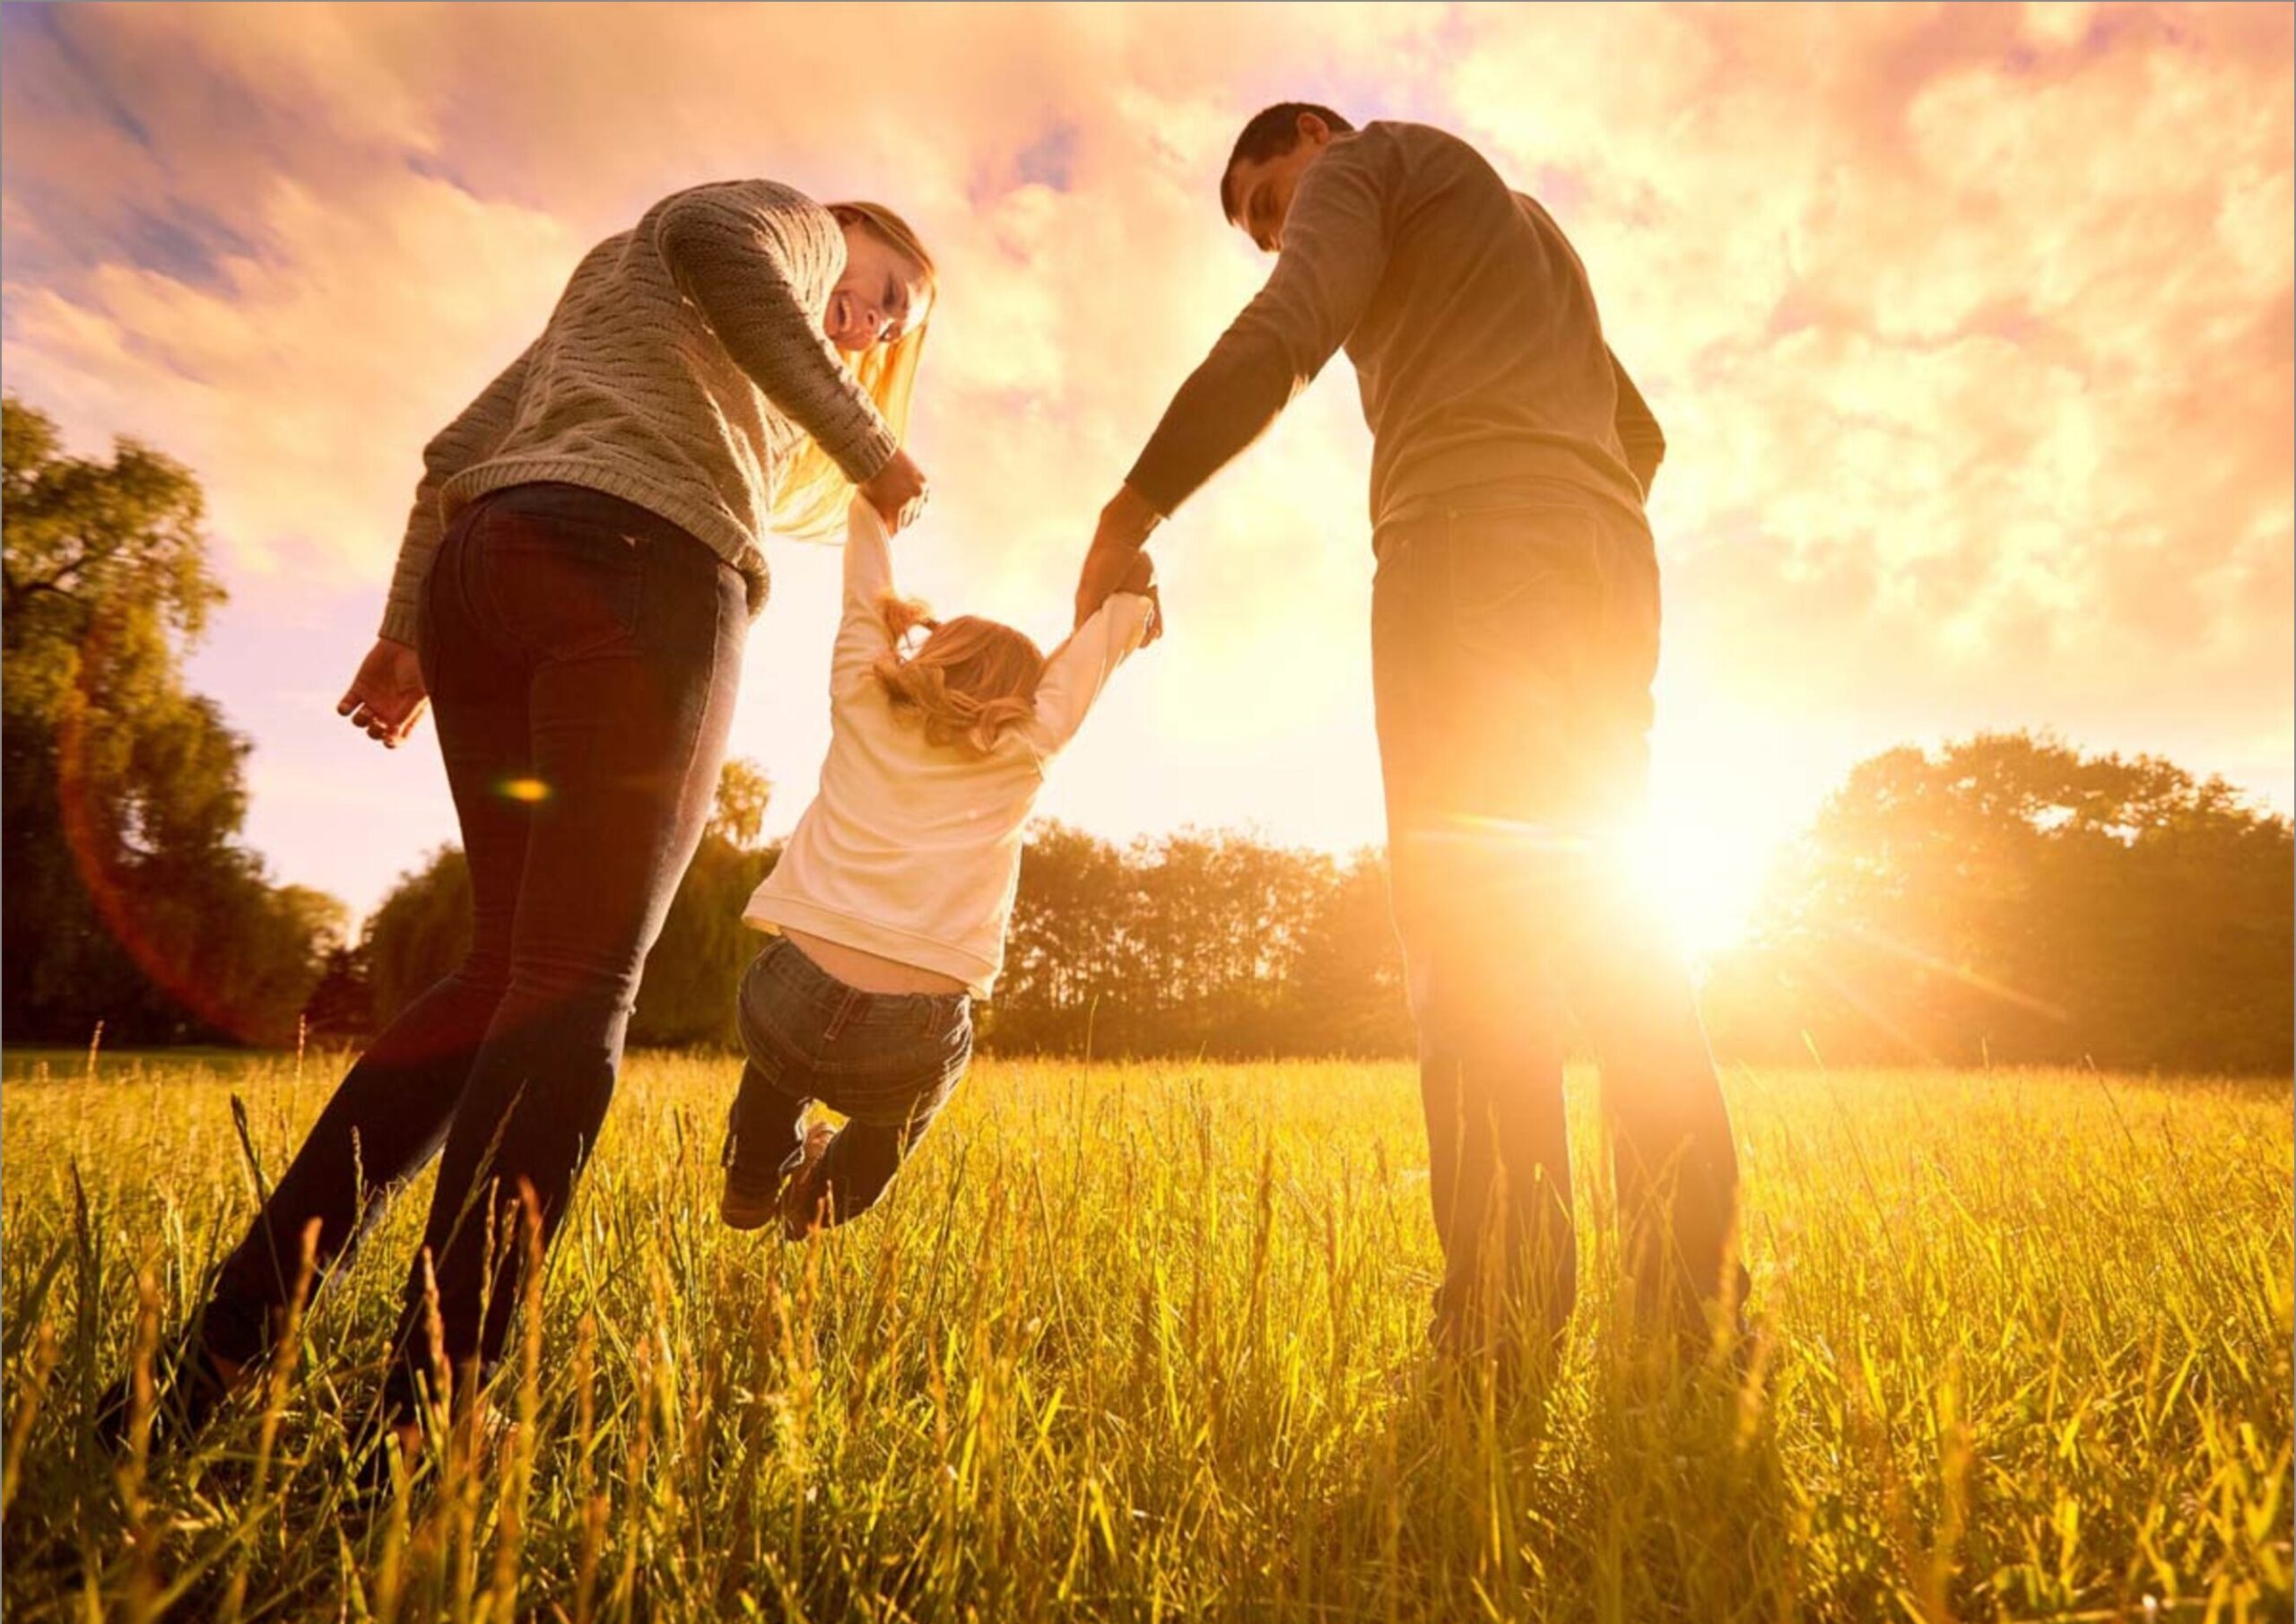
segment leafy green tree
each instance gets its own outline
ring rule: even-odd
[[[1274,847],[1240,833],[1185,830],[1135,850],[1137,934],[1148,986],[1161,991],[1154,1026],[1127,1033],[1135,1048],[1239,1055],[1272,1053],[1285,1046],[1283,1012],[1304,942],[1323,901],[1336,882],[1337,866],[1323,855]]]
[[[238,843],[247,807],[243,771],[248,747],[212,702],[184,689],[179,662],[224,595],[208,567],[198,485],[180,465],[132,441],[118,441],[109,461],[66,456],[52,420],[9,395],[0,405],[0,767],[6,905],[0,951],[0,1000],[12,1039],[83,1040],[99,1020],[117,1040],[145,1042],[219,1038],[290,1042],[326,951],[339,942],[344,911],[319,892],[272,886],[258,858]]]
[[[1385,853],[1374,847],[1356,854],[1316,900],[1287,992],[1284,1038],[1292,1053],[1357,1055],[1400,1055],[1413,1053],[1417,1040],[1408,1003],[1403,956],[1392,924]]]
[[[1274,847],[1243,833],[1185,831],[1121,850],[1081,831],[1049,823],[1037,830],[1025,851],[1003,978],[983,1026],[985,1042],[1000,1049],[1104,1054],[1405,1054],[1412,1045],[1398,955],[1386,907],[1384,869],[1368,855],[1344,867],[1324,855]]]
[[[2291,1065],[2292,881],[2289,821],[2251,810],[2221,779],[2203,781],[2157,758],[2083,755],[2054,740],[2019,733],[1979,735],[1931,754],[1906,746],[1860,763],[1782,866],[1763,904],[1761,939],[1718,975],[1707,1001],[1718,1043],[1747,1052],[1813,1047],[1826,1060],[1916,1056],[1961,1064],[1997,1061],[2278,1072]]]
[[[365,953],[357,947],[336,947],[326,955],[321,977],[310,994],[302,1014],[309,1039],[338,1044],[361,1044],[375,1029],[373,992]]]
[[[984,1044],[1018,1052],[1110,1052],[1100,1039],[1106,1034],[1118,1039],[1158,999],[1158,990],[1136,959],[1135,882],[1123,855],[1104,840],[1054,821],[1037,828],[1024,849],[1000,983],[979,1026]]]
[[[739,850],[753,850],[759,847],[764,816],[770,800],[771,780],[756,763],[744,758],[731,758],[724,763],[715,793],[711,817],[706,828],[705,838],[715,838]]]

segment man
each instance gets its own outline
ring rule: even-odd
[[[1561,1072],[1572,1013],[1602,1060],[1623,1230],[1639,1299],[1692,1337],[1705,1334],[1709,1305],[1738,1296],[1744,1276],[1731,1261],[1737,1168],[1727,1118],[1686,976],[1660,929],[1628,904],[1607,855],[1643,792],[1658,629],[1657,571],[1642,501],[1665,449],[1657,424],[1606,346],[1587,274],[1559,226],[1463,141],[1423,125],[1378,122],[1359,132],[1326,107],[1286,102],[1248,122],[1221,178],[1226,217],[1277,260],[1267,282],[1182,386],[1100,521],[1077,589],[1079,623],[1114,586],[1155,525],[1257,435],[1342,345],[1354,363],[1372,439],[1373,679],[1388,820],[1393,900],[1418,1029],[1434,1204],[1447,1263],[1431,1334],[1446,1350],[1514,1356],[1566,1323],[1576,1276]]]

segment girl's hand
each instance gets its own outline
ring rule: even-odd
[[[377,639],[337,706],[338,715],[347,717],[378,743],[394,749],[410,736],[427,708],[427,692],[414,648],[387,638]]]
[[[857,488],[859,494],[871,502],[883,519],[889,533],[899,533],[920,515],[928,497],[928,483],[923,472],[904,449],[898,449],[874,477]]]
[[[1158,640],[1163,633],[1163,615],[1159,590],[1155,582],[1153,560],[1143,550],[1135,553],[1125,577],[1115,591],[1147,597],[1152,607],[1140,646],[1144,648]]]

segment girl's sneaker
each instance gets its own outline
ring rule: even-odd
[[[830,1124],[816,1122],[808,1130],[802,1144],[784,1166],[787,1180],[780,1189],[778,1205],[785,1238],[793,1242],[803,1241],[834,1221],[829,1210],[830,1193],[822,1175],[825,1155],[837,1133]]]
[[[726,1138],[721,1158],[724,1178],[720,1204],[720,1220],[730,1229],[744,1231],[761,1229],[778,1216],[778,1200],[785,1179],[798,1156],[755,1138],[744,1142],[739,1126],[738,1105],[729,1116]]]
[[[720,1205],[720,1220],[732,1229],[746,1231],[761,1228],[779,1214],[778,1201],[783,1186],[783,1174],[779,1166],[770,1164],[762,1169],[746,1166],[736,1160],[726,1164]]]

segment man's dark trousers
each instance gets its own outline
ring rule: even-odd
[[[1641,1304],[1692,1333],[1717,1297],[1743,1298],[1744,1274],[1733,1259],[1737,1165],[1727,1116],[1684,968],[1665,931],[1622,883],[1613,849],[1645,794],[1660,608],[1652,536],[1640,516],[1558,486],[1480,492],[1447,509],[1379,527],[1373,606],[1373,675],[1388,821],[1393,901],[1418,1027],[1432,1198],[1446,1262],[1433,1333],[1445,1346],[1515,1345],[1526,1326],[1559,1333],[1574,1302],[1576,1264],[1562,1081],[1572,1017],[1600,1059],[1625,1258]]]

